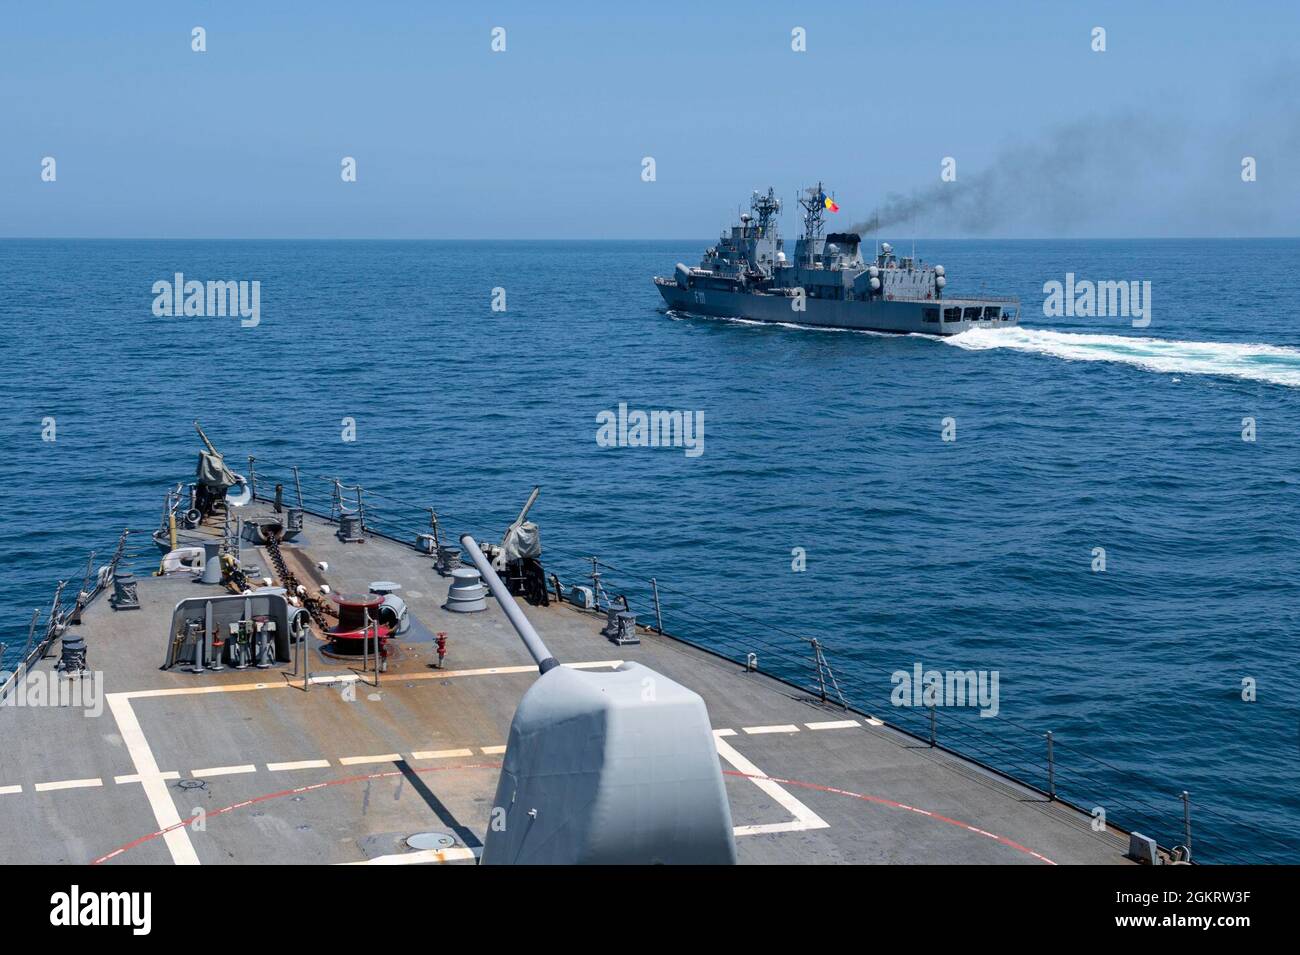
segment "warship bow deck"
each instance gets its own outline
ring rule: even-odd
[[[512,713],[538,672],[492,599],[478,614],[442,610],[447,588],[428,554],[371,533],[360,543],[342,543],[333,524],[308,514],[302,538],[282,550],[301,568],[325,561],[336,590],[361,591],[380,578],[399,583],[415,624],[377,682],[358,665],[311,654],[310,688],[289,668],[207,671],[161,670],[172,607],[183,598],[223,592],[188,575],[140,579],[138,610],[115,610],[103,594],[90,601],[78,626],[105,695],[102,715],[89,717],[81,707],[0,706],[0,824],[7,863],[361,863],[472,862],[481,848]],[[1122,863],[1127,840],[1119,830],[1093,831],[1087,815],[862,715],[824,704],[804,692],[671,637],[642,630],[640,645],[616,646],[599,634],[603,619],[569,605],[529,606],[519,604],[565,666],[601,668],[638,660],[699,693],[708,705],[732,813],[739,860],[748,863]],[[438,843],[414,850],[405,840],[417,832],[446,834]],[[439,670],[431,635],[448,634],[448,658]],[[28,679],[52,675],[56,658],[48,653]],[[254,502],[246,515],[270,514],[270,504]]]

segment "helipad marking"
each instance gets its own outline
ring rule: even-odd
[[[390,753],[387,754],[364,756],[343,757],[339,759],[339,763],[344,766],[358,765],[378,763],[395,762],[403,761],[400,753]]]
[[[506,753],[507,746],[501,745],[497,746],[482,747],[481,752],[485,755],[496,755]]]
[[[7,786],[0,787],[0,795],[4,795],[21,793],[23,789],[22,785],[9,785]]]
[[[820,730],[858,727],[860,724],[855,720],[849,719],[849,720],[813,722],[803,724],[810,730]]]
[[[329,760],[323,759],[301,760],[300,761],[268,763],[267,769],[272,772],[317,768],[328,768],[330,764]]]
[[[169,788],[162,778],[154,756],[132,707],[129,694],[121,693],[106,694],[106,700],[117,724],[120,735],[131,757],[137,773],[141,778],[142,789],[149,803],[174,863],[186,865],[198,865],[199,860],[178,813]]]
[[[257,767],[253,764],[244,764],[219,767],[214,767],[192,770],[191,775],[196,778],[205,778],[256,772]]]
[[[425,864],[445,864],[449,862],[470,860],[480,856],[482,848],[473,848],[454,847],[441,850],[431,849],[381,856],[369,859],[337,864],[344,865],[402,865]]]
[[[938,813],[886,798],[814,783],[778,777],[762,777],[770,781],[826,793],[844,796],[925,816],[940,822],[984,835],[1000,843],[1050,865],[1058,864],[1048,857],[1004,836],[1000,836]],[[757,781],[751,774],[724,770],[724,775],[741,776]]]
[[[474,756],[473,750],[466,748],[464,749],[453,749],[433,751],[417,751],[410,753],[413,760],[424,760]]]
[[[131,691],[115,694],[121,698],[134,699],[246,691],[295,687],[301,689],[301,681],[295,682],[286,681],[278,683],[249,683],[178,687]],[[459,670],[444,670],[405,674],[389,674],[394,683],[467,677],[524,673],[537,673],[536,665],[521,665]],[[617,668],[623,664],[624,660],[604,660],[562,664],[568,669],[585,669]],[[312,677],[309,682],[355,682],[360,678],[355,674],[341,675]]]
[[[730,737],[738,735],[735,729],[726,728],[724,729],[714,729],[714,735],[720,737]]]
[[[746,727],[742,728],[746,734],[755,735],[779,733],[790,733],[799,732],[798,726],[791,724],[777,725]]]
[[[103,778],[88,778],[38,783],[33,787],[36,792],[42,792],[73,789],[103,787]]]
[[[736,770],[751,781],[790,813],[794,819],[787,822],[734,827],[734,834],[738,836],[828,828],[829,824],[781,786],[765,776],[756,766],[715,733],[715,745],[720,756]]]
[[[114,776],[114,782],[118,784],[135,783],[144,781],[139,774],[128,774]],[[173,771],[168,771],[158,774],[160,779],[167,780],[174,780],[179,779],[179,772]]]

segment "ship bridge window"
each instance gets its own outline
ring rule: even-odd
[[[967,307],[964,311],[964,318],[969,321],[975,321],[980,320],[982,309],[978,307]]]
[[[931,323],[937,323],[939,320],[939,308],[922,308],[922,317],[924,322]]]
[[[988,306],[984,308],[984,318],[987,320],[997,320],[1000,318],[1001,310],[1001,306]]]
[[[946,322],[959,322],[961,319],[961,313],[962,311],[960,307],[946,307],[943,312],[943,320]]]

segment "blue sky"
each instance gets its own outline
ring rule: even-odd
[[[909,226],[922,235],[1052,236],[1293,235],[1300,231],[1300,72],[1292,51],[1300,26],[1300,5],[1279,3],[1171,3],[943,2],[822,4],[803,13],[791,3],[461,3],[49,2],[0,9],[0,236],[178,237],[691,238],[714,234],[754,188],[774,185],[788,200],[800,184],[822,178],[837,194],[845,227],[894,197],[926,196],[938,185],[942,157],[955,157],[964,208],[916,213]],[[1258,182],[1242,183],[1239,163],[1247,154],[1258,159]],[[340,181],[343,156],[357,158],[358,182]],[[192,27],[207,29],[207,53],[190,50]],[[506,28],[506,52],[490,52],[492,27]],[[44,156],[57,159],[57,181],[40,181]],[[1089,47],[1095,25],[1107,29],[1106,53]],[[807,52],[791,51],[791,29],[807,31]],[[656,159],[656,182],[640,179],[645,155]]]

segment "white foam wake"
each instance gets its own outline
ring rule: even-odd
[[[1199,342],[1100,334],[1072,333],[1019,327],[1006,329],[976,329],[943,339],[946,343],[969,350],[979,350],[1003,348],[1052,356],[1068,360],[1120,362],[1163,373],[1222,375],[1300,388],[1300,349],[1262,344],[1219,342]]]

